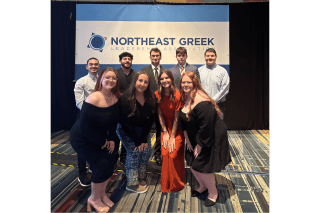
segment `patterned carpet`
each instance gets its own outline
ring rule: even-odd
[[[162,194],[161,190],[160,179],[161,167],[157,166],[151,158],[148,163],[147,168],[148,174],[145,180],[149,186],[148,191],[143,194],[132,193],[125,190],[126,182],[125,172],[121,168],[113,174],[112,179],[107,187],[106,192],[115,205],[111,208],[109,212],[212,212],[269,212],[269,130],[229,130],[228,135],[232,160],[225,170],[215,174],[219,196],[216,205],[212,207],[205,207],[204,204],[207,194],[203,194],[199,198],[191,197],[191,190],[198,187],[198,183],[186,165],[185,188],[179,192]],[[60,131],[52,134],[51,139],[51,212],[86,212],[86,207],[87,199],[90,195],[91,187],[81,187],[77,180],[78,174],[76,153],[72,148],[69,141],[69,131]],[[154,144],[154,137],[152,141]]]

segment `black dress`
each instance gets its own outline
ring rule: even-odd
[[[78,155],[82,155],[89,164],[92,171],[91,182],[96,183],[100,183],[105,181],[111,177],[113,173],[113,167],[115,160],[114,153],[110,153],[106,148],[102,149],[101,148],[105,143],[107,138],[108,141],[117,141],[116,126],[118,122],[119,116],[119,101],[113,105],[109,107],[98,107],[86,102],[85,101],[81,110],[81,115],[79,120],[75,123],[70,132],[70,142],[72,146]],[[114,150],[115,153],[118,150]],[[114,145],[117,147],[117,144]]]
[[[231,162],[231,158],[229,149],[229,145],[227,135],[227,128],[224,122],[218,116],[214,106],[210,101],[204,101],[197,104],[191,111],[188,115],[190,119],[189,121],[185,114],[180,110],[180,116],[181,127],[183,131],[186,131],[190,142],[193,148],[198,144],[202,147],[201,151],[197,158],[194,158],[194,153],[186,149],[185,157],[188,166],[192,166],[193,170],[203,173],[208,173],[219,172],[224,169],[227,164]]]

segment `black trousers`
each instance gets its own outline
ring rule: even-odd
[[[159,120],[158,113],[156,113],[155,120],[155,122],[151,131],[151,133],[156,133],[156,139],[155,143],[153,147],[154,151],[154,157],[161,158],[161,126]]]
[[[79,176],[81,175],[85,175],[87,171],[86,166],[86,161],[81,155],[77,154],[78,163],[79,175]],[[80,110],[78,110],[77,119],[78,121],[80,118]]]

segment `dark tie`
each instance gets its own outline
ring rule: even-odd
[[[159,75],[157,70],[159,69],[156,67],[155,68],[155,77],[157,85],[158,85],[158,76],[159,78],[158,74]]]

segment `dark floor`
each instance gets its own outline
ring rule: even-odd
[[[205,207],[203,204],[208,194],[203,194],[198,198],[190,196],[191,189],[197,188],[197,182],[190,171],[186,166],[185,183],[185,188],[179,192],[162,194],[161,190],[160,179],[161,167],[157,166],[153,160],[149,161],[147,167],[148,174],[146,180],[149,186],[148,191],[143,194],[132,193],[125,190],[126,181],[125,174],[120,165],[114,174],[106,191],[112,201],[115,202],[115,206],[109,212],[215,212],[269,212],[269,130],[242,130],[240,131],[228,131],[228,136],[231,150],[232,162],[221,172],[215,174],[219,196],[216,205],[212,207]],[[52,134],[51,141],[51,212],[85,212],[87,199],[90,195],[91,189],[90,187],[85,188],[80,186],[77,180],[78,173],[76,155],[70,144],[68,131],[61,131]]]

